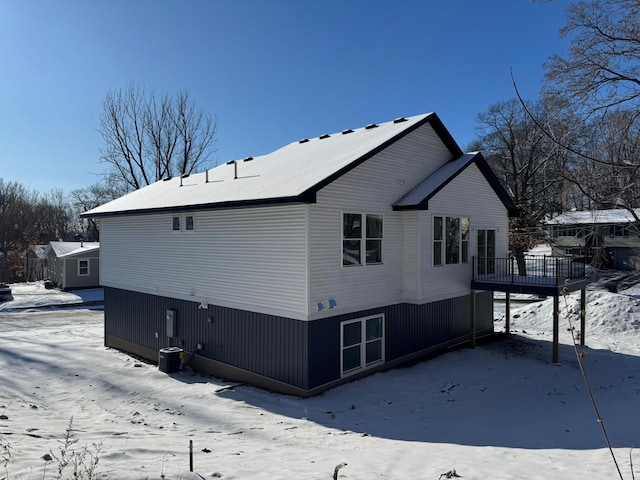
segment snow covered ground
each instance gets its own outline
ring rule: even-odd
[[[159,371],[156,366],[103,346],[103,311],[80,308],[28,308],[57,303],[72,304],[83,298],[100,299],[101,290],[63,293],[45,290],[38,284],[12,285],[14,300],[0,304],[0,478],[15,480],[58,478],[59,467],[69,460],[60,478],[73,478],[73,461],[91,471],[91,457],[99,459],[93,478],[130,479],[332,479],[336,465],[346,463],[337,476],[342,479],[452,479],[454,471],[465,479],[592,479],[619,478],[574,354],[569,321],[577,322],[577,296],[562,300],[560,364],[551,364],[551,300],[514,305],[511,337],[472,349],[462,349],[335,388],[313,398],[303,399],[275,394],[248,386],[238,386],[187,370],[170,375]],[[633,449],[640,441],[640,286],[616,294],[599,288],[588,292],[586,346],[583,363],[623,477],[632,479],[631,461],[640,474],[640,453]],[[189,473],[189,441],[193,444],[193,473]],[[497,311],[496,331],[504,328],[504,319]],[[65,433],[72,418],[72,428],[65,447]]]

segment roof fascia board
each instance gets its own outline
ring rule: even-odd
[[[89,214],[83,213],[79,215],[83,218],[95,218],[116,217],[148,214],[169,213],[181,213],[190,211],[217,210],[247,207],[255,207],[292,204],[297,203],[316,203],[316,198],[315,194],[304,192],[303,194],[293,197],[285,197],[224,202],[164,207],[144,209],[126,210],[114,212],[108,212],[96,214]]]

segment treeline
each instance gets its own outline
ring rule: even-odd
[[[24,256],[29,245],[46,243],[50,240],[63,239],[75,231],[80,231],[80,226],[74,219],[75,215],[69,202],[61,190],[53,190],[47,194],[42,194],[28,189],[23,185],[17,182],[8,182],[0,177],[0,282],[11,282],[24,277]]]

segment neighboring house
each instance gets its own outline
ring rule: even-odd
[[[296,395],[312,395],[340,383],[418,358],[493,331],[493,293],[471,291],[472,257],[507,256],[508,216],[515,213],[515,207],[480,153],[464,154],[436,115],[432,113],[298,141],[266,155],[229,162],[202,173],[160,181],[82,214],[99,218],[101,229],[101,283],[104,287],[105,345],[157,360],[159,350],[169,346],[183,347],[191,367],[220,376]]]
[[[63,290],[98,287],[100,283],[99,253],[101,244],[97,242],[65,242],[51,241],[46,250],[48,278],[59,288]]]
[[[633,214],[628,209],[611,209],[607,210],[573,211],[562,214],[546,222],[549,233],[553,256],[574,256],[585,257],[587,261],[600,266],[624,270],[640,268],[640,226],[636,221]],[[640,209],[635,209],[635,215],[640,217]]]
[[[27,282],[42,280],[47,278],[47,260],[46,252],[48,245],[30,245],[25,252],[25,278]]]

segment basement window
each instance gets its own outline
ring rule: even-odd
[[[346,321],[341,323],[341,374],[344,376],[354,373],[363,369],[369,368],[384,361],[384,314],[379,314],[354,320]]]

